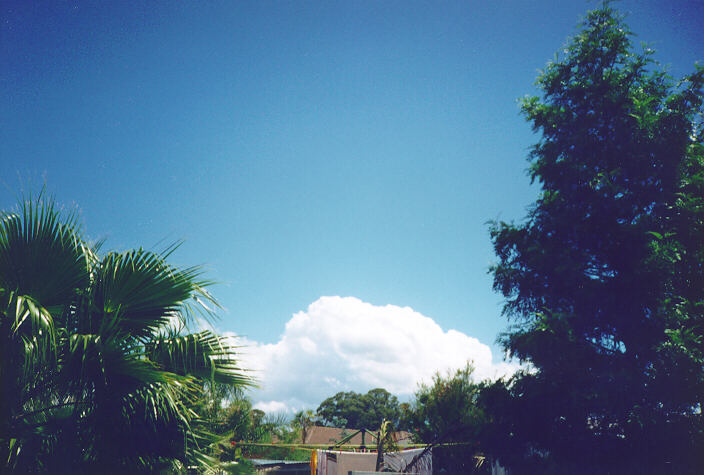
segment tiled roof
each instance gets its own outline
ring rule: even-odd
[[[357,429],[348,429],[318,426],[312,426],[306,429],[306,437],[302,442],[306,444],[319,445],[333,445],[347,436],[357,431]],[[411,444],[411,433],[404,431],[393,432],[396,443],[400,445]],[[348,445],[361,445],[362,441],[362,433],[357,433],[349,441],[344,444]],[[364,441],[366,446],[375,446],[377,440],[368,433],[373,431],[368,431]]]

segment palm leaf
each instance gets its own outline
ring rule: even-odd
[[[236,386],[254,386],[254,380],[244,369],[239,366],[235,357],[237,347],[230,343],[230,339],[218,336],[207,330],[198,333],[180,336],[172,335],[163,335],[155,338],[146,348],[146,352],[150,360],[154,362],[167,371],[179,374],[187,374],[218,383]]]
[[[213,301],[203,287],[208,283],[196,281],[200,271],[197,267],[181,270],[169,266],[159,255],[141,249],[124,253],[110,253],[98,264],[92,288],[92,301],[101,315],[119,315],[119,327],[136,338],[147,340],[157,331],[169,325],[174,318],[185,324],[192,307],[191,298],[200,296],[204,300]],[[209,311],[208,307],[202,304],[204,311]]]
[[[74,216],[70,216],[62,222],[52,200],[45,201],[42,193],[35,199],[22,202],[18,213],[6,213],[0,216],[0,288],[16,292],[20,295],[30,296],[47,308],[57,305],[62,305],[71,300],[76,289],[84,287],[89,279],[89,270],[78,228]]]
[[[200,267],[177,269],[164,261],[175,246],[158,255],[141,249],[123,253],[111,252],[100,258],[96,250],[82,241],[74,215],[62,219],[52,200],[42,194],[19,205],[18,212],[0,214],[0,403],[0,439],[4,468],[24,472],[45,471],[114,472],[155,471],[177,463],[212,465],[215,461],[206,454],[213,440],[195,410],[207,387],[220,384],[235,387],[251,386],[254,380],[238,364],[233,343],[208,331],[182,336],[172,323],[179,322],[181,328],[195,321],[197,314],[211,319],[219,306],[206,289],[211,283],[202,279]]]
[[[4,323],[9,331],[3,335],[5,341],[1,343],[6,346],[14,344],[24,346],[23,358],[24,362],[23,367],[26,372],[32,373],[37,369],[36,365],[48,362],[54,362],[56,357],[55,333],[53,319],[50,313],[31,297],[17,294],[16,292],[0,289],[0,313],[5,319]]]

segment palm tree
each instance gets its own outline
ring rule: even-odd
[[[173,248],[160,255],[142,249],[98,255],[99,246],[92,246],[82,239],[74,214],[62,220],[53,200],[42,194],[19,205],[17,212],[0,214],[0,444],[3,470],[99,472],[152,471],[177,464],[211,464],[207,451],[210,439],[194,410],[210,384],[244,387],[253,382],[237,364],[233,343],[208,331],[186,333],[196,314],[212,317],[217,304],[208,292],[199,268],[178,269],[165,262]]]

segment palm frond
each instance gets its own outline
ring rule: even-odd
[[[203,288],[203,283],[196,280],[200,272],[198,268],[180,270],[168,265],[159,255],[141,249],[124,253],[110,253],[97,265],[92,290],[92,299],[99,311],[106,315],[119,314],[120,327],[126,332],[137,338],[148,339],[175,318],[185,323],[186,318],[184,310],[190,308],[191,297],[200,296],[212,299]]]
[[[209,381],[243,387],[254,385],[255,381],[238,363],[236,357],[236,351],[238,347],[230,343],[230,339],[218,336],[208,330],[197,333],[179,336],[173,336],[163,335],[155,338],[146,348],[146,352],[150,360],[161,366],[164,370],[180,374],[190,374]]]
[[[0,312],[6,320],[10,333],[6,336],[18,342],[23,340],[29,353],[25,352],[25,358],[29,357],[41,359],[51,353],[55,356],[55,334],[53,318],[49,311],[44,308],[30,296],[20,295],[16,292],[0,289]]]
[[[84,287],[89,280],[89,269],[75,216],[70,216],[62,221],[53,200],[45,200],[42,192],[36,199],[30,199],[21,203],[18,213],[6,213],[0,217],[0,287],[24,295],[30,296],[47,308],[70,301],[76,289]]]
[[[101,257],[96,250],[81,239],[75,215],[61,217],[52,199],[42,193],[21,203],[16,213],[0,213],[0,440],[3,460],[0,469],[24,472],[88,471],[152,472],[174,464],[214,464],[208,452],[213,440],[196,410],[209,388],[219,385],[238,388],[254,385],[254,380],[239,366],[233,342],[207,331],[182,336],[181,331],[202,315],[209,321],[220,307],[206,288],[213,283],[203,280],[201,267],[179,269],[166,263],[166,258],[176,245],[159,254],[140,249],[123,253],[111,252]]]

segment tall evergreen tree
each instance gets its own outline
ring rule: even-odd
[[[499,262],[492,268],[495,289],[506,297],[504,313],[514,324],[501,340],[508,351],[532,366],[504,386],[496,384],[482,395],[495,419],[487,440],[504,463],[530,471],[602,473],[642,470],[664,473],[686,473],[704,465],[704,357],[704,134],[702,130],[704,67],[676,83],[652,60],[652,51],[634,52],[630,32],[622,17],[607,4],[587,14],[580,32],[569,41],[563,56],[551,61],[536,81],[543,95],[524,99],[521,110],[542,137],[530,153],[530,178],[541,185],[541,193],[522,224],[492,223],[491,236]]]

